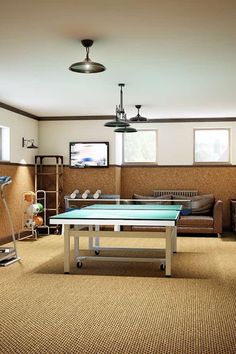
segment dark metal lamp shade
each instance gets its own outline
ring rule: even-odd
[[[99,63],[93,62],[90,60],[85,59],[84,61],[72,64],[69,68],[69,70],[73,71],[73,72],[89,74],[92,73],[96,73],[101,72],[106,70],[105,66]]]
[[[105,127],[128,127],[129,125],[130,124],[126,121],[124,120],[116,119],[112,121],[110,121],[104,124]]]
[[[139,111],[142,106],[140,105],[135,105],[135,106],[138,110],[138,112],[136,116],[129,119],[130,122],[147,122],[148,120],[147,118],[143,117],[139,114]]]
[[[86,59],[85,57],[84,61],[75,63],[70,66],[69,69],[70,70],[74,72],[81,73],[89,74],[92,73],[97,73],[102,72],[106,70],[105,66],[99,63],[91,61],[91,60],[89,57],[89,46],[90,48],[93,44],[93,41],[89,39],[86,39],[81,41],[82,45],[86,48]]]
[[[114,132],[119,133],[134,133],[138,131],[134,128],[127,126],[129,127],[125,126],[127,127],[123,127],[115,129]]]

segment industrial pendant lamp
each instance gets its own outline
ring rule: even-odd
[[[105,66],[102,65],[102,64],[91,61],[91,60],[89,57],[89,49],[93,44],[93,40],[89,39],[85,39],[81,41],[82,45],[86,48],[86,59],[85,57],[84,61],[75,63],[70,66],[69,69],[70,70],[74,72],[81,73],[87,73],[85,74],[96,73],[101,72],[106,70]]]
[[[123,87],[126,85],[123,83],[119,83],[118,85],[120,88],[120,102],[119,106],[116,106],[116,114],[115,119],[104,124],[106,125],[103,126],[108,127],[120,127],[129,126],[129,124],[126,119],[126,116],[123,105]]]
[[[118,128],[114,130],[114,132],[119,133],[134,133],[138,131],[136,129],[129,126],[125,126],[125,127]]]
[[[116,116],[114,120],[112,121],[107,122],[104,126],[109,127],[116,127],[119,129],[115,129],[115,132],[135,132],[137,131],[133,128],[129,127],[130,125],[127,120],[126,118],[126,114],[124,110],[123,103],[123,87],[126,85],[123,83],[119,83],[118,85],[120,88],[120,102],[119,106],[116,106]]]
[[[144,122],[148,121],[148,119],[144,117],[142,117],[139,113],[139,111],[142,106],[140,105],[135,105],[135,106],[138,110],[138,112],[136,116],[129,119],[130,122]]]

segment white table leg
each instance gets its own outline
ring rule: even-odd
[[[79,255],[79,237],[74,237],[74,254],[75,260]]]
[[[89,237],[88,242],[88,249],[91,250],[93,249],[93,238],[91,237]],[[93,231],[93,225],[89,225],[89,231]]]
[[[120,232],[120,225],[114,225],[114,231],[119,232]]]
[[[65,274],[69,274],[70,272],[70,225],[64,225],[64,272]]]
[[[172,252],[175,253],[177,252],[177,228],[176,226],[172,228]]]
[[[99,237],[95,237],[95,247],[99,247],[100,245],[100,241]],[[95,231],[100,231],[100,225],[95,225]]]
[[[168,226],[166,226],[166,248],[165,252],[166,264],[166,269],[165,273],[166,277],[170,277],[171,275],[171,266],[172,248],[172,227]]]

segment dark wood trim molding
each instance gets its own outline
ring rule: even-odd
[[[0,102],[0,108],[2,108],[24,116],[40,121],[60,121],[95,120],[112,120],[116,117],[113,115],[107,115],[99,116],[101,115],[91,116],[43,116],[37,116],[33,114],[19,109],[10,105]],[[208,118],[153,118],[146,122],[134,122],[134,124],[161,123],[173,123],[204,122],[232,122],[236,121],[236,117],[210,117]]]
[[[8,161],[0,161],[0,165],[9,165],[16,166],[27,167],[36,166],[33,164],[26,164],[16,163]]]
[[[151,118],[150,123],[181,123],[186,122],[184,123],[195,122],[229,122],[236,121],[236,117],[213,117],[211,118],[176,118],[156,119],[152,119]]]
[[[25,111],[21,110],[17,108],[6,104],[2,102],[0,102],[0,108],[7,109],[5,110],[11,111],[15,113],[19,114],[32,119],[39,120],[39,116],[38,118],[37,116]]]
[[[71,121],[78,120],[111,120],[115,119],[115,116],[109,115],[105,116],[63,116],[45,117],[39,117],[39,121],[64,121],[73,120]]]
[[[108,168],[110,167],[127,168],[141,168],[139,167],[146,168],[212,168],[210,167],[217,168],[235,168],[236,166],[236,165],[228,164],[205,164],[181,165],[154,165],[140,164],[122,165],[114,164],[110,164]],[[7,161],[0,161],[0,165],[8,165],[26,167],[33,167],[36,165],[32,164],[28,164],[14,163]],[[63,164],[64,168],[72,168],[67,164]],[[85,170],[82,168],[78,168],[77,170],[79,171],[81,170]],[[46,165],[49,167],[55,165]],[[89,167],[84,169],[89,170]],[[74,167],[73,170],[76,170]]]
[[[153,118],[146,122],[134,122],[131,124],[140,124],[165,123],[175,123],[202,122],[232,122],[236,121],[236,117],[215,117],[211,118]],[[72,120],[70,121],[91,120],[112,120],[116,117],[115,116],[109,115],[105,116],[65,116],[43,117],[39,117],[39,121],[67,121]]]

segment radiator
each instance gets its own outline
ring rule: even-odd
[[[190,197],[199,195],[197,190],[174,190],[168,189],[170,190],[155,190],[153,191],[154,197],[159,197],[167,195],[171,195],[175,196],[179,195],[185,197]]]

